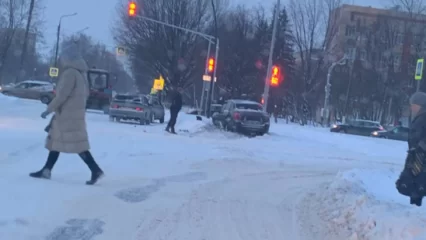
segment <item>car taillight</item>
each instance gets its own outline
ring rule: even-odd
[[[134,109],[137,111],[143,111],[143,109],[138,107]]]
[[[240,113],[236,112],[233,114],[233,119],[236,120],[240,120],[241,118],[241,117]]]
[[[56,94],[56,90],[53,90],[53,94]]]
[[[112,108],[118,109],[120,107],[117,105],[113,105]]]

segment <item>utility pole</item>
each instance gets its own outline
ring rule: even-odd
[[[23,74],[22,74],[24,70],[24,64],[27,53],[28,46],[28,41],[29,33],[31,25],[33,12],[35,3],[35,0],[31,0],[30,2],[29,13],[27,21],[24,39],[24,41],[21,54],[20,65],[20,70],[15,82],[17,82],[20,77],[24,77],[19,75],[25,75]]]
[[[276,7],[274,14],[274,20],[272,36],[269,57],[268,62],[267,73],[266,77],[265,82],[263,97],[264,100],[263,109],[266,113],[267,110],[269,94],[270,82],[272,67],[273,53],[275,45],[276,39],[276,34],[278,22],[278,18],[280,6],[280,0],[277,0]]]

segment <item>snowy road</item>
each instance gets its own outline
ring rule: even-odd
[[[332,228],[322,229],[326,224],[320,214],[321,210],[314,197],[324,190],[324,186],[332,181],[340,170],[346,170],[354,168],[400,166],[405,145],[399,142],[335,134],[331,134],[325,129],[276,124],[271,127],[271,135],[249,139],[232,134],[213,131],[202,122],[195,121],[195,117],[181,114],[177,126],[182,132],[177,136],[170,136],[163,132],[164,125],[138,126],[108,122],[106,115],[92,113],[88,114],[88,124],[93,154],[106,173],[106,177],[96,186],[85,186],[84,182],[90,175],[83,162],[75,155],[63,155],[53,171],[52,180],[38,180],[27,177],[30,171],[38,170],[44,163],[47,153],[43,146],[45,134],[43,129],[48,120],[38,119],[44,106],[35,102],[0,97],[0,186],[2,193],[0,200],[0,239],[27,240],[115,240],[119,239],[138,240],[277,240],[285,239],[298,240],[343,240]],[[398,151],[400,155],[383,150],[389,148]]]

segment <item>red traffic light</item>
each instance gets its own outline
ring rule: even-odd
[[[128,8],[128,15],[132,17],[136,15],[136,12],[137,6],[135,2],[130,2]]]
[[[212,73],[214,70],[215,66],[215,62],[214,58],[210,58],[208,61],[208,66],[207,68],[209,73]]]
[[[279,85],[279,79],[280,71],[279,67],[275,66],[273,66],[272,71],[272,73],[270,81],[270,85],[274,87],[280,86]]]

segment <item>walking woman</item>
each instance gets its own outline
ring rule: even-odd
[[[85,61],[78,52],[69,52],[60,57],[61,72],[56,91],[56,96],[47,107],[46,111],[41,114],[41,118],[46,118],[49,114],[54,113],[51,122],[47,128],[48,134],[45,147],[49,150],[48,158],[43,168],[39,171],[30,173],[30,177],[50,179],[52,170],[59,157],[60,153],[74,153],[79,155],[91,171],[91,179],[85,183],[91,185],[95,184],[104,174],[89,151],[90,147],[86,125],[85,117],[86,113],[86,102],[89,95],[89,84],[87,80],[87,75],[88,67]]]

